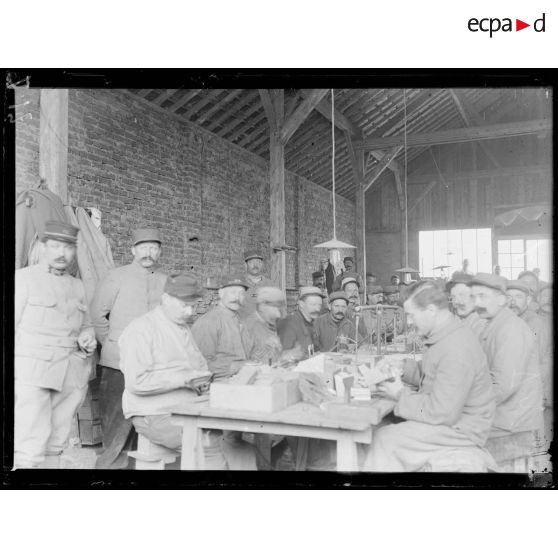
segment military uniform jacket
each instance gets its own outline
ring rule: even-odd
[[[118,340],[125,327],[134,319],[155,308],[160,302],[167,276],[161,272],[150,268],[144,268],[136,262],[111,270],[98,287],[91,305],[91,313],[97,339],[102,345],[100,365],[120,370],[120,358],[118,344]]]
[[[312,322],[307,321],[298,307],[295,312],[278,321],[277,330],[284,350],[289,350],[294,348],[298,343],[307,356],[316,349],[318,343],[314,326]]]
[[[475,444],[482,446],[486,443],[494,417],[496,404],[495,396],[491,383],[486,357],[474,333],[454,315],[431,334],[425,341],[427,348],[423,356],[420,369],[414,374],[404,376],[406,382],[419,385],[419,391],[404,390],[394,410],[395,414],[403,418],[434,425],[446,425],[468,436]]]
[[[216,378],[227,377],[236,374],[246,360],[246,356],[241,337],[241,324],[237,314],[220,304],[198,319],[192,327],[192,333],[198,346],[206,360],[210,371],[214,373]]]
[[[354,321],[345,317],[338,322],[333,319],[330,313],[318,316],[314,325],[317,339],[317,345],[316,349],[324,352],[335,351],[338,337],[344,336],[353,341],[356,341],[355,325]],[[359,320],[359,342],[367,336],[365,332],[363,336],[363,328],[366,333],[366,327],[362,318]]]
[[[257,290],[262,287],[271,286],[275,286],[271,280],[264,276],[262,276],[259,282],[254,283],[250,275],[246,273],[245,278],[246,282],[250,285],[245,294],[245,299],[238,313],[241,321],[245,321],[247,317],[254,313],[257,307],[256,300]]]
[[[503,308],[488,323],[478,338],[487,356],[490,371],[496,394],[497,406],[494,427],[511,432],[531,431],[539,427],[542,419],[542,385],[539,370],[537,348],[534,336],[527,324],[507,308]]]
[[[50,273],[44,263],[16,270],[15,279],[15,377],[16,381],[29,385],[61,391],[64,382],[71,387],[83,388],[87,383],[90,371],[90,358],[78,349],[77,339],[81,332],[88,331],[93,335],[93,329],[88,311],[83,283],[78,279],[66,274],[60,276]]]

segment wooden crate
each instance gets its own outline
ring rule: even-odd
[[[210,389],[210,407],[217,408],[268,413],[272,413],[294,404],[301,400],[301,396],[298,386],[298,380],[295,378],[269,385],[238,385],[223,383],[212,383]]]
[[[102,442],[102,433],[101,422],[99,418],[94,420],[79,420],[79,434],[82,445],[94,445],[98,444]]]

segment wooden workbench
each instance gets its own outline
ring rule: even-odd
[[[374,430],[385,416],[394,409],[395,403],[384,399],[374,399],[370,401],[354,402],[349,405],[337,402],[330,402],[323,409],[307,403],[298,403],[275,413],[259,413],[211,408],[205,398],[201,397],[199,401],[172,411],[174,422],[182,426],[182,447],[181,470],[204,470],[204,454],[201,442],[201,429],[224,430],[331,440],[337,441],[337,471],[358,471],[356,443],[371,444]]]

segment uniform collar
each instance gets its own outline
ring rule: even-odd
[[[460,319],[454,315],[450,314],[444,321],[436,326],[435,327],[428,337],[425,338],[424,343],[427,345],[433,345],[437,343],[442,339],[448,335],[461,327],[463,327]]]
[[[154,273],[159,267],[159,266],[156,262],[152,267],[148,268],[144,268],[140,263],[133,259],[132,264],[138,270],[146,274]]]

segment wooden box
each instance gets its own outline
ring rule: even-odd
[[[238,385],[223,383],[211,383],[209,401],[210,407],[254,412],[273,413],[301,401],[301,395],[298,386],[298,378],[294,378],[279,382],[270,385]]]
[[[101,423],[100,419],[92,420],[83,420],[79,419],[79,435],[82,445],[94,445],[98,444],[102,442],[102,434]]]

